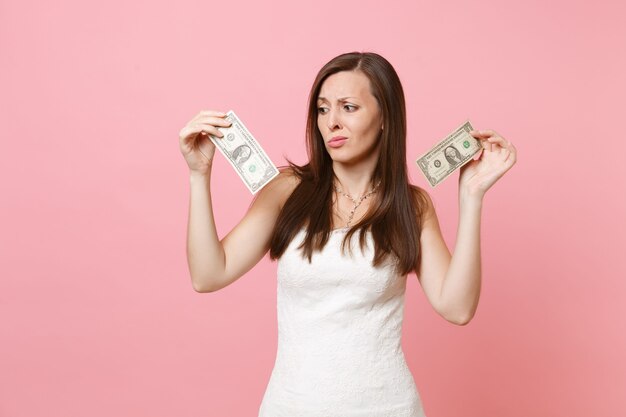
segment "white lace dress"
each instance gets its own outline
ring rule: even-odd
[[[371,232],[367,233],[367,245],[363,253],[359,250],[358,231],[352,238],[353,256],[348,252],[342,256],[340,246],[347,229],[335,229],[322,252],[314,252],[311,265],[297,247],[305,237],[305,230],[301,229],[278,260],[277,269],[277,299],[278,343],[276,360],[259,411],[258,417],[425,417],[418,391],[401,347],[401,330],[403,318],[406,277],[398,274],[395,261],[388,261],[375,269],[371,263],[374,253]]]

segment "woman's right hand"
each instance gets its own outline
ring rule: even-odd
[[[221,139],[223,135],[216,127],[229,127],[231,123],[223,118],[227,115],[222,112],[210,110],[204,110],[199,113],[184,126],[179,133],[179,137],[180,149],[189,167],[190,171],[203,174],[207,174],[210,169],[215,152],[215,146],[208,136],[208,134]]]

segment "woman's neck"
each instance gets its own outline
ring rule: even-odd
[[[371,191],[376,184],[371,183],[374,171],[374,167],[368,167],[364,166],[360,167],[347,167],[344,165],[334,162],[333,167],[335,177],[333,180],[334,185],[340,188],[345,193],[355,198],[358,198]]]

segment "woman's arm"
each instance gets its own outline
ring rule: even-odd
[[[211,198],[211,174],[190,177],[190,198],[187,243],[187,259],[193,287],[197,292],[213,292],[228,286],[242,276],[261,260],[268,250],[274,225],[284,202],[296,184],[289,170],[284,170],[259,191],[243,218],[222,240],[218,239],[213,213]]]
[[[465,199],[460,200],[459,224],[454,254],[451,255],[442,235],[433,202],[429,195],[424,192],[427,204],[420,240],[421,259],[420,268],[417,277],[427,298],[437,313],[449,322],[459,325],[464,325],[472,318],[477,306],[480,289],[480,259],[479,232],[480,226],[481,204],[473,200]]]
[[[211,169],[205,174],[190,173],[190,195],[187,230],[187,242],[186,249],[188,265],[193,287],[197,292],[203,292],[212,287],[218,271],[224,271],[225,257],[224,249],[218,237],[213,213],[210,184],[211,180]]]
[[[443,314],[453,320],[456,324],[463,325],[467,324],[473,317],[477,308],[481,289],[481,264],[480,231],[482,204],[482,198],[464,197],[459,196],[459,220],[454,251],[441,286],[440,297],[440,304]]]
[[[461,325],[467,324],[473,317],[477,309],[481,287],[481,266],[480,229],[483,199],[486,192],[502,175],[512,167],[516,161],[516,149],[512,144],[491,130],[469,132],[482,142],[483,151],[479,159],[470,161],[461,168],[459,179],[459,221],[454,254],[451,256],[442,236],[432,200],[426,194],[428,204],[420,242],[422,253],[422,259],[418,277],[427,297],[437,312],[448,321]]]

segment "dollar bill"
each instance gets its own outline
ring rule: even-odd
[[[482,148],[480,142],[468,133],[474,129],[468,120],[456,129],[431,149],[416,160],[418,166],[432,187],[436,187],[439,184],[456,170],[471,160]]]
[[[225,119],[233,124],[228,127],[217,127],[224,135],[221,139],[209,134],[211,140],[229,162],[252,194],[256,193],[275,177],[279,172],[257,141],[233,111],[231,110],[226,113]]]

